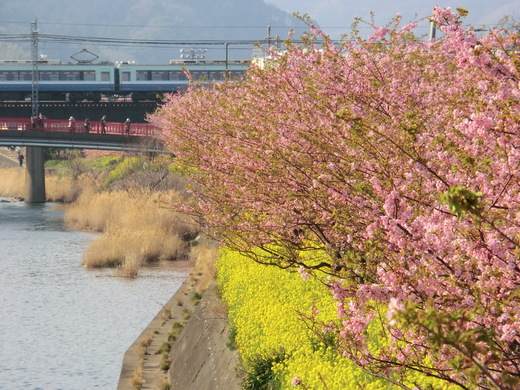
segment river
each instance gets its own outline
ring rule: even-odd
[[[34,389],[45,390],[67,390],[116,389],[124,353],[163,306],[178,289],[187,275],[187,270],[181,267],[177,269],[146,269],[135,279],[115,277],[112,270],[87,270],[81,267],[82,252],[96,235],[90,233],[69,231],[63,226],[63,213],[55,204],[29,205],[22,202],[0,202],[0,390]]]

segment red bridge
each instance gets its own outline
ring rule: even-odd
[[[33,118],[0,118],[0,146],[12,147],[16,146],[25,147],[26,185],[26,192],[25,201],[29,203],[42,203],[46,201],[45,188],[44,154],[42,149],[46,147],[84,149],[113,150],[153,154],[162,153],[173,154],[164,148],[156,128],[148,124],[132,124],[112,122],[90,122],[67,120],[57,120]]]
[[[157,131],[155,127],[149,124],[137,123],[130,123],[128,127],[128,135],[126,131],[127,124],[116,122],[105,122],[104,132],[100,121],[91,121],[87,124],[83,121],[76,121],[49,119],[32,118],[0,118],[0,130],[36,131],[43,132],[51,132],[70,133],[74,134],[78,133],[122,135],[143,136],[152,136],[157,135]]]
[[[48,147],[63,148],[108,150],[116,150],[142,152],[171,153],[164,150],[158,129],[149,124],[135,123],[103,122],[76,122],[72,120],[63,120],[16,118],[0,118],[0,146]]]

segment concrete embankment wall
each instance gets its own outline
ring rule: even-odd
[[[214,284],[205,293],[203,297],[180,336],[174,344],[170,356],[172,360],[169,375],[172,389],[197,390],[223,389],[228,390],[241,389],[241,382],[237,376],[238,356],[236,352],[230,350],[226,345],[229,339],[229,335],[225,307],[218,297]]]
[[[192,296],[195,287],[186,280],[179,289],[125,353],[117,390],[130,390],[135,388],[136,367],[142,371],[142,389],[160,389],[161,383],[171,383],[171,390],[212,390],[216,389],[237,390],[241,389],[241,382],[237,375],[237,368],[239,364],[238,354],[227,347],[229,333],[225,306],[219,298],[214,283],[207,289],[198,305],[194,306]],[[167,373],[161,369],[163,358],[159,352],[174,322],[183,322],[187,312],[194,310],[171,348],[169,356],[171,363]],[[144,339],[150,341],[143,359],[137,355]]]

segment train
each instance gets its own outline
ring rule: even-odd
[[[89,63],[66,64],[59,61],[41,60],[37,62],[37,66],[39,77],[37,81],[38,89],[38,97],[40,101],[65,101],[69,102],[88,101],[98,102],[107,99],[129,99],[135,102],[161,99],[164,93],[173,93],[186,90],[190,84],[185,71],[188,71],[193,79],[207,83],[219,82],[229,78],[244,78],[251,61],[243,60],[198,60],[173,60],[166,64],[147,65],[130,62],[87,64]],[[33,87],[33,61],[11,61],[0,61],[0,101],[21,101],[30,99]]]

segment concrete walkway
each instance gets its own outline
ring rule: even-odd
[[[235,373],[239,363],[238,353],[227,349],[228,333],[226,310],[224,305],[218,298],[214,284],[205,292],[200,303],[194,301],[193,296],[196,286],[190,282],[188,278],[179,289],[125,353],[119,382],[117,390],[148,389],[164,389],[167,384],[171,384],[171,390],[212,390],[216,389],[241,390],[241,382]],[[173,329],[178,328],[180,323],[183,327],[174,343],[172,339]],[[170,353],[165,355],[162,351],[165,343],[173,343]],[[162,369],[169,364],[169,370]],[[164,360],[166,355],[169,361]]]
[[[9,148],[4,147],[0,147],[0,168],[11,168],[18,167],[19,163],[16,152],[8,149]]]

